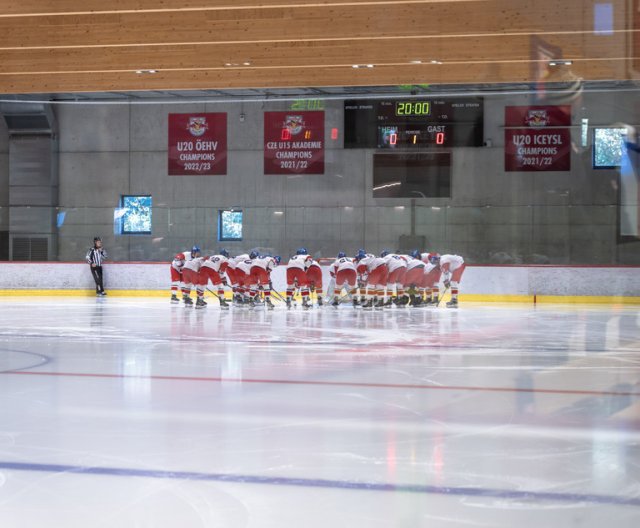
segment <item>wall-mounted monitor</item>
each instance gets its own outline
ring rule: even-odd
[[[118,212],[120,223],[120,234],[151,234],[152,230],[152,196],[148,195],[123,195],[121,198],[120,210]]]
[[[218,221],[218,241],[241,241],[243,234],[243,214],[242,210],[232,209],[230,210],[219,210]]]
[[[600,127],[594,127],[593,150],[593,167],[597,169],[616,168],[622,165],[627,130],[626,128]]]
[[[373,198],[414,198],[451,197],[451,153],[447,151],[435,151],[431,152],[408,152],[378,153],[374,154]]]

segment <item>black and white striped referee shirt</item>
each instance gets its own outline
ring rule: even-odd
[[[97,267],[102,266],[102,261],[107,259],[107,254],[104,248],[97,248],[93,247],[88,250],[86,256],[86,260],[88,264],[95,264]]]

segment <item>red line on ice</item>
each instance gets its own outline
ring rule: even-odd
[[[119,379],[146,379],[172,381],[225,382],[235,382],[259,384],[306,385],[323,386],[403,389],[490,392],[532,393],[549,394],[599,396],[640,396],[640,392],[579,390],[551,389],[537,389],[506,387],[494,387],[435,385],[399,384],[360,382],[320,381],[308,380],[288,380],[241,378],[204,377],[180,376],[163,376],[157,375],[145,376],[99,373],[59,372],[13,371],[7,371],[0,374],[9,375],[38,376],[96,378]]]

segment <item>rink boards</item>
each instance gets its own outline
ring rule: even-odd
[[[461,300],[474,301],[518,302],[576,302],[640,304],[640,267],[626,266],[617,267],[599,266],[482,266],[468,265],[461,283]],[[94,295],[94,284],[88,267],[85,263],[71,262],[46,262],[42,263],[4,262],[0,264],[0,295]],[[111,296],[166,296],[170,286],[169,263],[145,263],[121,262],[104,265],[105,287]],[[285,289],[285,266],[275,269],[272,275],[273,288],[282,293]],[[329,282],[328,265],[323,267],[325,290]]]

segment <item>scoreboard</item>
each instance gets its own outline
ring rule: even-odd
[[[400,100],[345,100],[344,105],[344,148],[404,148],[473,147],[483,146],[484,138],[484,101],[482,97],[446,98]]]

